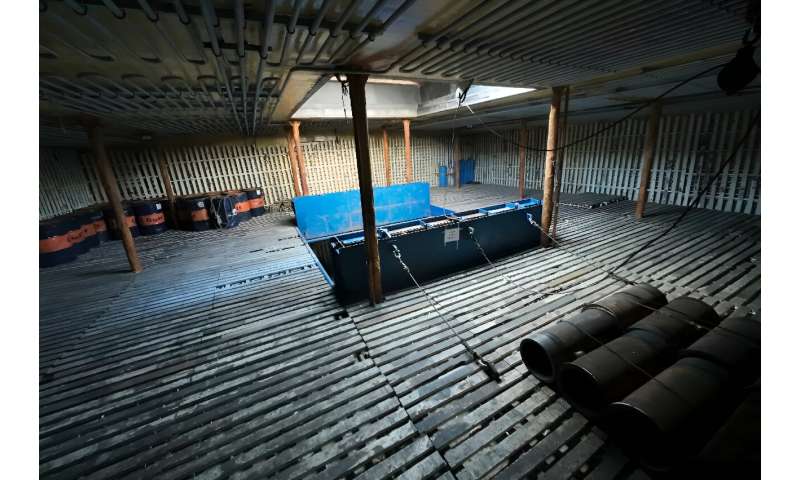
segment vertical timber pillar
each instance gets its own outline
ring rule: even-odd
[[[392,182],[392,171],[391,166],[389,145],[388,132],[386,127],[383,127],[382,131],[383,135],[383,154],[384,160],[385,178],[386,186],[390,186]]]
[[[635,211],[635,215],[637,219],[641,219],[644,215],[648,195],[648,191],[658,134],[658,128],[660,120],[662,105],[660,101],[656,101],[651,107],[650,114],[648,121],[642,161],[640,184]]]
[[[548,122],[548,128],[544,178],[543,187],[543,204],[541,224],[541,245],[547,246],[551,243],[548,234],[550,230],[553,207],[554,162],[558,143],[558,127],[559,113],[561,101],[561,87],[553,87]]]
[[[305,167],[304,156],[300,138],[300,121],[291,121],[294,144],[296,151],[296,156],[298,167],[298,171],[303,195],[308,195],[309,193],[307,178],[307,172]]]
[[[375,217],[371,167],[369,152],[369,142],[366,110],[365,87],[368,75],[364,74],[352,74],[347,76],[349,87],[354,133],[355,148],[363,225],[366,248],[369,292],[370,301],[374,305],[383,301],[380,264]]]
[[[135,273],[142,272],[142,267],[138,257],[133,238],[127,225],[126,218],[122,205],[121,196],[116,178],[107,156],[101,127],[96,124],[90,124],[86,127],[90,145],[91,144],[101,181],[114,213],[117,224],[131,269]]]
[[[559,212],[559,208],[560,194],[562,190],[562,185],[564,162],[566,151],[563,147],[567,141],[567,133],[569,108],[570,88],[565,86],[564,105],[564,110],[562,116],[562,121],[560,125],[559,138],[559,144],[561,148],[557,153],[556,173],[555,174],[556,178],[554,196],[554,206],[552,224],[552,230],[551,237],[557,241],[557,227]]]
[[[528,133],[526,124],[523,122],[520,129],[519,146],[519,161],[518,184],[519,195],[520,199],[525,198],[525,192],[527,145]]]
[[[404,142],[405,150],[405,182],[410,184],[413,180],[413,166],[411,152],[411,144],[410,121],[409,119],[403,119]]]
[[[164,185],[164,189],[167,200],[171,226],[174,228],[178,228],[178,221],[175,208],[176,204],[175,193],[173,188],[171,175],[168,166],[166,157],[162,146],[158,145],[157,147],[158,167],[161,178]]]
[[[301,196],[301,187],[298,178],[298,165],[296,152],[294,138],[291,130],[286,130],[287,142],[287,150],[289,159],[293,190],[294,197]]]
[[[455,143],[454,148],[454,181],[456,189],[460,189],[461,185],[461,172],[460,168],[461,162],[461,146],[460,137],[456,136],[454,140]]]

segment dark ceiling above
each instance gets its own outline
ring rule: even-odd
[[[469,80],[484,84],[543,88],[585,82],[604,76],[612,79],[597,86],[596,96],[636,90],[643,85],[668,84],[695,72],[733,52],[748,25],[745,19],[748,1],[741,1],[519,0],[494,1],[352,0],[293,0],[256,2],[196,0],[40,1],[40,136],[42,144],[85,141],[75,117],[95,116],[114,133],[109,138],[134,140],[142,136],[263,135],[270,124],[286,122],[301,103],[335,71],[366,71],[388,77],[451,82]],[[613,80],[615,75],[673,59],[672,70],[640,72]],[[715,51],[706,58],[691,58],[697,51]]]

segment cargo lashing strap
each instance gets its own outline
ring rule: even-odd
[[[488,377],[496,382],[500,382],[502,379],[500,373],[493,364],[483,358],[481,355],[468,345],[466,341],[462,338],[436,306],[434,301],[423,287],[417,281],[407,265],[402,259],[401,253],[396,244],[392,244],[393,252],[394,256],[411,279],[414,284],[423,294],[426,298],[428,302],[436,313],[444,322],[448,328],[455,336],[470,355],[475,363],[481,368]]]

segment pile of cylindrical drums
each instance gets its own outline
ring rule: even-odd
[[[722,321],[712,307],[691,297],[679,297],[667,303],[665,296],[650,285],[638,284],[584,307],[578,315],[558,322],[522,340],[519,352],[529,371],[542,381],[554,385],[561,395],[577,409],[605,427],[617,441],[654,471],[679,471],[697,463],[699,454],[760,376],[760,321],[751,316],[734,316]]]
[[[106,204],[77,210],[68,214],[40,222],[39,237],[40,267],[48,267],[70,262],[79,255],[107,240],[120,240],[122,236],[113,209]],[[243,221],[265,214],[265,202],[262,188],[254,188],[218,194],[182,197],[177,199],[175,207],[178,226],[183,229],[197,231],[213,228],[233,228]],[[167,204],[165,199],[152,199],[122,203],[125,220],[124,228],[128,228],[133,237],[159,234],[168,229]]]
[[[49,267],[69,262],[103,242],[108,240],[109,236],[106,222],[100,208],[94,207],[77,210],[70,214],[61,216],[40,222],[39,231],[39,239],[40,267]]]
[[[136,223],[142,235],[152,235],[164,232],[167,228],[166,219],[164,209],[165,203],[158,200],[148,200],[135,202],[131,205],[135,216]]]
[[[77,210],[73,212],[40,222],[39,237],[40,267],[49,267],[69,262],[103,242],[121,239],[121,231],[117,224],[116,217],[112,208],[107,205],[98,205]],[[165,231],[167,227],[164,211],[164,202],[160,200],[146,200],[122,204],[126,226],[134,238],[140,235],[153,235]]]
[[[153,235],[161,233],[168,230],[166,212],[166,200],[158,199],[151,199],[122,203],[123,211],[125,218],[125,223],[130,232],[133,237]],[[113,210],[110,206],[106,206],[103,211],[107,223],[110,230],[112,239],[121,239],[121,231],[117,224],[116,217]]]
[[[182,197],[176,201],[176,208],[180,227],[187,230],[206,230],[210,228],[233,228],[253,217],[263,215],[265,211],[265,202],[262,188],[254,188],[240,191],[230,191],[218,194]]]

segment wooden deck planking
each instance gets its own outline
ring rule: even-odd
[[[632,219],[632,203],[594,194],[564,198],[561,210],[559,237],[565,248],[529,251],[498,262],[500,272],[526,288],[522,291],[487,265],[424,285],[457,330],[478,351],[497,364],[504,380],[497,385],[478,369],[417,290],[392,293],[376,308],[363,303],[343,308],[338,305],[310,253],[284,213],[255,218],[232,231],[174,232],[137,240],[146,271],[137,275],[124,273],[124,256],[116,243],[100,246],[74,263],[42,271],[40,317],[40,473],[46,478],[189,478],[483,478],[496,475],[514,479],[527,475],[593,477],[607,471],[637,476],[642,473],[551,390],[526,373],[517,352],[519,340],[537,328],[577,311],[581,306],[623,286],[595,267],[612,268],[655,235],[664,237],[618,272],[630,280],[651,282],[672,297],[687,293],[710,302],[724,316],[736,308],[760,308],[759,218],[701,210],[693,213],[674,232],[663,236],[664,228],[681,213],[679,208],[652,204],[643,222]],[[515,199],[514,188],[470,185],[460,189],[432,189],[433,203],[460,211]],[[543,298],[532,291],[564,288],[568,291]],[[614,203],[586,208],[612,199]]]

